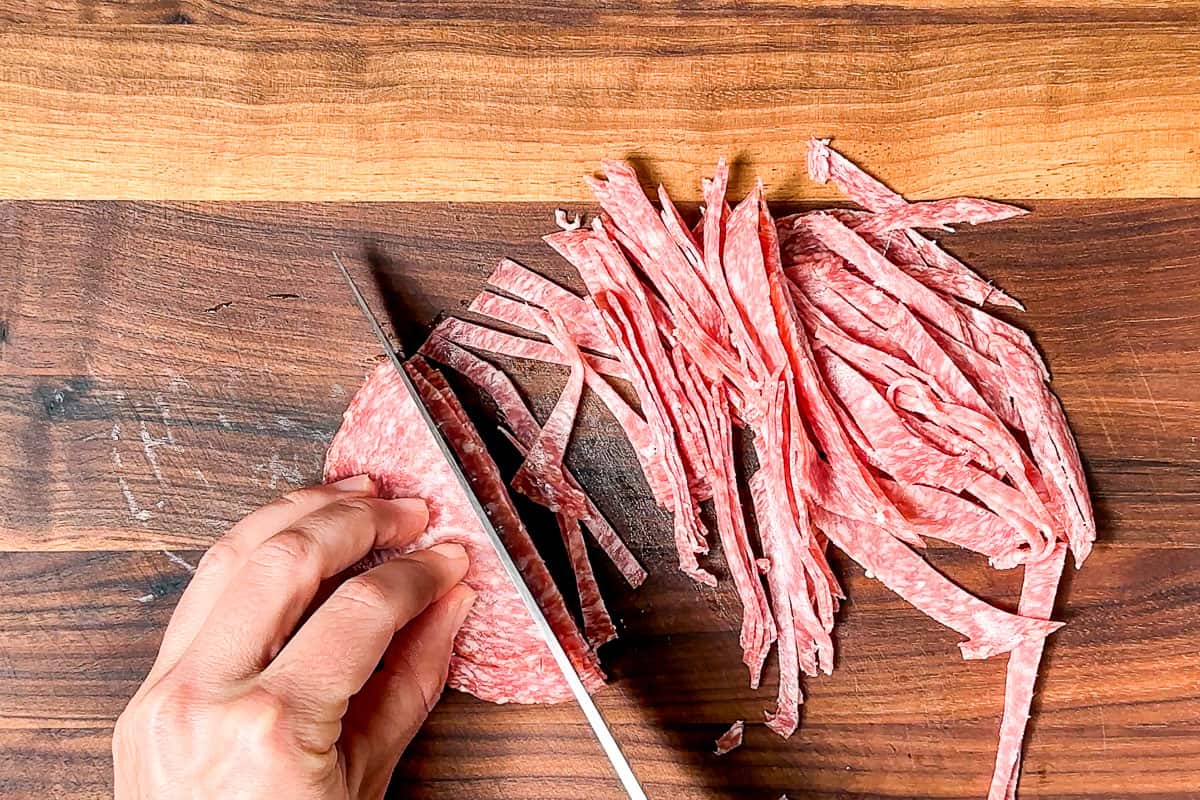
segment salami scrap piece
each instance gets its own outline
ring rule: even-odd
[[[744,720],[736,720],[728,730],[716,739],[714,753],[719,756],[724,755],[741,746],[743,742],[744,730]]]
[[[479,595],[456,640],[447,684],[492,702],[553,703],[571,699],[570,690],[509,580],[467,500],[390,361],[377,368],[352,399],[326,456],[325,479],[330,481],[365,472],[373,477],[383,497],[422,497],[430,507],[429,529],[410,546],[415,550],[448,540],[466,546],[472,563],[465,580]],[[467,428],[453,406],[454,401],[426,380],[418,369],[413,378],[421,382],[423,399],[456,451],[481,501],[564,647],[590,690],[597,690],[605,681],[595,656],[571,618],[545,566],[511,504],[497,470],[474,430]]]

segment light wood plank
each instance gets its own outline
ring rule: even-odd
[[[588,0],[408,0],[402,3],[383,0],[57,0],[52,4],[31,0],[10,0],[0,11],[0,22],[31,24],[267,24],[299,21],[329,23],[390,22],[433,20],[521,21],[558,24],[589,21],[598,15],[598,6]],[[675,0],[607,0],[602,7],[605,14],[636,14],[656,17],[719,18],[735,24],[764,14],[792,19],[959,23],[1000,22],[1195,21],[1198,8],[1196,0],[981,0],[895,0],[867,5],[834,0],[713,0],[709,2],[679,2]]]
[[[915,197],[960,193],[1027,198],[1200,196],[1200,31],[1194,23],[1009,23],[953,24],[745,19],[735,26],[719,17],[593,15],[581,20],[536,23],[417,21],[407,24],[216,26],[15,26],[0,32],[0,187],[8,197],[57,198],[519,200],[570,201],[587,195],[580,178],[606,157],[635,157],[683,198],[699,195],[699,175],[723,155],[739,164],[735,191],[744,191],[759,174],[775,197],[829,197],[804,177],[803,144],[812,135],[831,136],[851,155]]]

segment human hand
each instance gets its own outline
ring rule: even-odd
[[[453,639],[474,600],[474,592],[461,581],[469,565],[463,547],[445,543],[397,558],[344,581],[302,621],[325,581],[338,576],[373,549],[404,547],[425,529],[429,516],[422,500],[382,500],[366,475],[296,491],[248,515],[208,550],[175,610],[150,673],[117,721],[113,743],[116,800],[163,798],[239,798],[277,800],[381,799],[397,761],[444,688]]]

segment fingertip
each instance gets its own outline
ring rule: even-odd
[[[393,537],[399,539],[409,539],[425,531],[429,523],[429,510],[426,501],[420,498],[397,498],[384,501],[392,512],[392,516],[396,523],[393,533]]]
[[[469,559],[467,551],[463,545],[456,542],[443,542],[431,546],[428,550],[448,562],[448,568],[457,583],[466,573],[469,567]]]

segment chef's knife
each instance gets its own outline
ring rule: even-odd
[[[389,358],[456,479],[496,552],[515,589],[546,643],[574,697],[591,727],[625,791],[632,800],[646,800],[646,796],[628,762],[550,625],[527,586],[471,486],[463,473],[456,457],[422,401],[406,370],[400,357],[338,254],[334,251],[333,258],[377,339]]]

